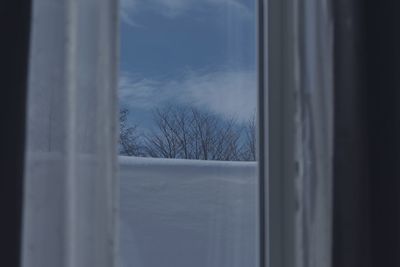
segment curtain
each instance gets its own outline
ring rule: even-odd
[[[322,267],[332,266],[332,215],[333,143],[333,106],[334,80],[332,4],[330,0],[268,0],[267,78],[268,88],[264,102],[269,104],[263,117],[267,118],[265,134],[267,141],[264,148],[267,153],[264,166],[266,170],[267,226],[266,245],[267,260],[271,266]]]
[[[333,69],[334,65],[333,56],[333,22],[331,0],[304,0],[302,4],[297,4],[298,30],[298,84],[295,90],[296,97],[295,112],[295,159],[297,167],[295,174],[295,189],[296,201],[298,206],[295,217],[295,229],[296,237],[295,252],[296,266],[310,266],[327,267],[331,266],[332,234],[332,215],[333,143],[333,108],[334,76]]]
[[[116,162],[116,87],[117,1],[109,0],[35,0],[33,4],[33,16],[29,72],[27,139],[24,198],[23,246],[23,267],[64,267],[115,266],[115,198],[116,182],[115,178]]]

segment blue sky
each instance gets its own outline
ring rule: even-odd
[[[156,107],[161,107],[166,104],[182,104],[210,110],[224,117],[236,116],[239,121],[245,121],[254,113],[256,105],[255,42],[255,0],[120,0],[120,64],[119,93],[121,105],[129,108],[131,122],[146,128],[151,127],[151,111]]]

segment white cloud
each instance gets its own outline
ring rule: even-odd
[[[143,108],[148,109],[158,105],[160,98],[154,96],[157,96],[157,94],[161,85],[159,81],[151,80],[124,73],[120,76],[119,81],[119,94],[120,102],[129,106],[133,106],[139,108]],[[163,96],[161,99],[166,99]]]
[[[185,73],[182,79],[173,80],[163,79],[151,80],[127,73],[122,74],[120,78],[119,91],[120,100],[123,105],[132,107],[150,110],[165,104],[178,103],[176,104],[191,105],[200,108],[204,108],[226,117],[234,116],[240,121],[244,121],[250,118],[254,114],[256,105],[256,76],[254,72],[250,71],[222,71],[202,73],[193,71]]]
[[[138,7],[138,0],[120,0],[119,5],[120,3],[120,9],[119,7],[120,13],[120,17],[124,23],[125,23],[133,27],[137,27],[140,25],[136,23],[132,17],[133,14]]]
[[[237,11],[238,17],[247,17],[252,16],[252,13],[247,6],[242,3],[242,0],[120,0],[120,11],[121,19],[127,24],[135,27],[139,26],[134,19],[135,13],[139,12],[145,9],[150,9],[166,17],[175,18],[183,14],[189,10],[192,10],[197,8],[225,6],[233,11]]]

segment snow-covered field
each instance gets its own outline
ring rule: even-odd
[[[257,190],[256,163],[199,161],[183,160],[149,159],[126,157],[119,157],[120,167],[120,267],[255,267],[257,256]]]

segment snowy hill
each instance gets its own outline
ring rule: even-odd
[[[149,159],[126,157],[119,157],[120,171],[120,267],[255,267],[257,256],[257,190],[256,163],[199,161],[185,160]]]

